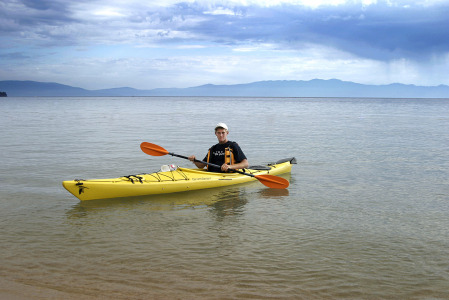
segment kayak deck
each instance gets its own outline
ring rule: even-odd
[[[125,176],[108,179],[96,179],[86,180],[78,179],[67,181],[63,181],[62,186],[81,201],[100,199],[125,197],[172,193],[211,188],[238,184],[256,180],[256,178],[238,173],[222,173],[208,172],[201,169],[179,168],[175,170]],[[269,164],[266,166],[250,167],[250,169],[245,169],[245,173],[256,175],[277,175],[290,172],[293,164],[297,164],[294,157],[278,161],[273,164]]]

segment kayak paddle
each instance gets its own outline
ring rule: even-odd
[[[253,177],[258,179],[261,183],[270,188],[283,189],[288,188],[289,184],[288,180],[277,176],[271,175],[256,175],[233,169],[230,171]],[[142,142],[140,146],[143,152],[149,155],[156,156],[160,156],[169,155],[185,159],[188,159],[188,157],[169,152],[161,146],[147,142]],[[221,166],[198,160],[194,160],[196,161],[213,167],[220,168]]]

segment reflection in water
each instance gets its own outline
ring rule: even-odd
[[[259,194],[262,198],[275,198],[289,196],[289,190],[287,189],[275,189],[267,188],[260,191]]]
[[[222,191],[218,196],[217,194],[219,200],[215,202],[212,206],[214,208],[213,211],[219,219],[228,216],[242,214],[244,211],[244,207],[248,200],[244,189],[234,187],[233,189],[227,189],[226,191]]]
[[[70,209],[67,213],[68,218],[80,218],[85,217],[89,214],[96,214],[112,210],[129,210],[140,209],[154,211],[165,211],[180,210],[192,208],[204,208],[212,206],[218,202],[232,200],[239,196],[241,190],[246,188],[241,186],[237,186],[209,189],[169,194],[134,197],[95,200],[89,201],[81,201]]]

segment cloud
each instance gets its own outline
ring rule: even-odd
[[[67,43],[82,44],[87,40],[91,43],[137,43],[141,44],[164,43],[188,43],[192,41],[211,42],[217,45],[266,44],[278,44],[280,48],[296,49],[312,43],[334,47],[362,57],[384,60],[401,58],[420,59],[449,51],[449,30],[437,30],[449,27],[449,5],[445,3],[428,7],[423,14],[423,5],[391,5],[391,1],[348,3],[329,1],[323,2],[340,4],[311,7],[310,3],[323,3],[318,1],[310,2],[308,6],[303,5],[308,1],[287,1],[279,5],[274,5],[274,1],[257,2],[247,1],[251,5],[244,5],[235,0],[230,6],[210,4],[210,2],[179,2],[167,7],[153,6],[141,6],[132,1],[126,5],[120,1],[112,1],[105,5],[103,1],[76,2],[64,1],[10,1],[5,3],[2,18],[3,34],[9,34],[11,39],[13,34],[20,32],[21,36],[46,46],[50,43],[63,40]]]
[[[406,83],[437,82],[449,83],[446,75],[442,75],[449,65],[449,1],[437,0],[408,1],[396,0],[283,0],[191,0],[181,1],[170,0],[145,2],[134,0],[76,0],[2,0],[0,4],[0,78],[33,76],[57,82],[63,77],[66,83],[75,82],[80,86],[93,88],[92,76],[102,75],[103,87],[138,83],[140,88],[163,86],[187,86],[206,83],[233,83],[275,79],[292,79],[335,78],[366,83],[387,83],[392,80]],[[432,77],[423,73],[431,71]],[[143,80],[144,76],[152,80]]]

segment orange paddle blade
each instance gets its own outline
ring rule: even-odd
[[[147,154],[154,156],[163,156],[170,153],[167,150],[158,145],[147,142],[142,142],[140,146],[142,151]]]
[[[289,181],[281,177],[276,176],[272,175],[255,175],[254,177],[258,179],[261,183],[268,187],[278,189],[284,189],[288,187],[289,185]]]

